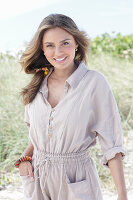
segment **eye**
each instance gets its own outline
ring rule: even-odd
[[[52,47],[52,44],[48,44],[48,45],[45,46],[47,47]]]
[[[64,42],[63,45],[65,45],[65,46],[69,44],[68,42]]]

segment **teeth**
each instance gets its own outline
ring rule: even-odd
[[[65,59],[65,58],[65,57],[60,59],[56,59],[54,60],[61,61]]]

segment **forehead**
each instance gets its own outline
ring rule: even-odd
[[[54,28],[53,28],[46,30],[43,36],[43,42],[49,41],[47,42],[58,41],[56,40],[61,41],[65,39],[69,39],[74,40],[74,37],[69,33],[63,29],[58,27]]]

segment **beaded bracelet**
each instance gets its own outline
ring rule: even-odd
[[[22,162],[28,161],[31,162],[32,160],[33,159],[29,156],[23,156],[19,158],[14,164],[16,168],[19,168],[19,164]]]

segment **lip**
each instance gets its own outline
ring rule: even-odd
[[[65,61],[67,57],[66,58],[65,56],[63,60],[55,60],[58,59],[62,59],[63,57],[60,58],[54,58],[54,61],[58,63],[61,63]]]

